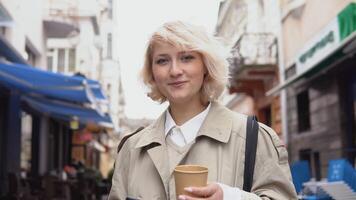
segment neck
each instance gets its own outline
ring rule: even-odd
[[[202,102],[198,101],[193,102],[189,103],[176,104],[170,103],[169,109],[172,117],[178,126],[182,125],[183,124],[201,112],[207,107],[209,103],[207,103],[203,104]]]

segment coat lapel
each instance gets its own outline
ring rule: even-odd
[[[164,146],[162,145],[149,149],[148,151],[147,151],[158,172],[165,188],[166,193],[168,193],[168,188],[169,176],[169,172],[167,160],[168,160],[167,151],[166,151]]]
[[[142,148],[147,149],[147,152],[154,165],[156,169],[159,174],[165,189],[166,193],[168,193],[169,170],[168,164],[167,162],[168,158],[168,154],[166,148],[164,130],[165,112],[149,127],[148,127],[146,131],[142,136],[136,146],[136,148]]]

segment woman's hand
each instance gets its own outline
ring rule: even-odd
[[[191,187],[185,188],[185,191],[192,195],[179,195],[178,199],[181,200],[198,200],[202,199],[217,200],[223,200],[223,191],[221,187],[216,183],[211,183],[204,187]]]

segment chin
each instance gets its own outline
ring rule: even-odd
[[[183,97],[179,96],[181,97],[176,97],[178,96],[175,97],[171,97],[169,100],[170,102],[175,103],[181,103],[185,102],[189,100],[189,98],[185,96]]]

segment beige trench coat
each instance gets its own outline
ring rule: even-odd
[[[151,200],[152,199],[175,199],[175,189],[173,177],[173,172],[169,170],[166,146],[164,132],[165,114],[163,114],[155,122],[127,140],[117,157],[115,167],[109,199],[110,200],[125,200],[126,198]],[[208,177],[208,182],[217,182],[242,189],[243,181],[246,129],[247,116],[233,112],[216,102],[212,102],[211,108],[199,131],[195,142],[191,147],[188,153],[180,164],[198,164],[207,166],[209,170]],[[270,128],[260,123],[255,169],[252,188],[252,193],[242,191],[242,200],[249,199],[271,199],[282,200],[297,199],[296,193],[291,178],[287,152],[284,146],[274,131]]]

